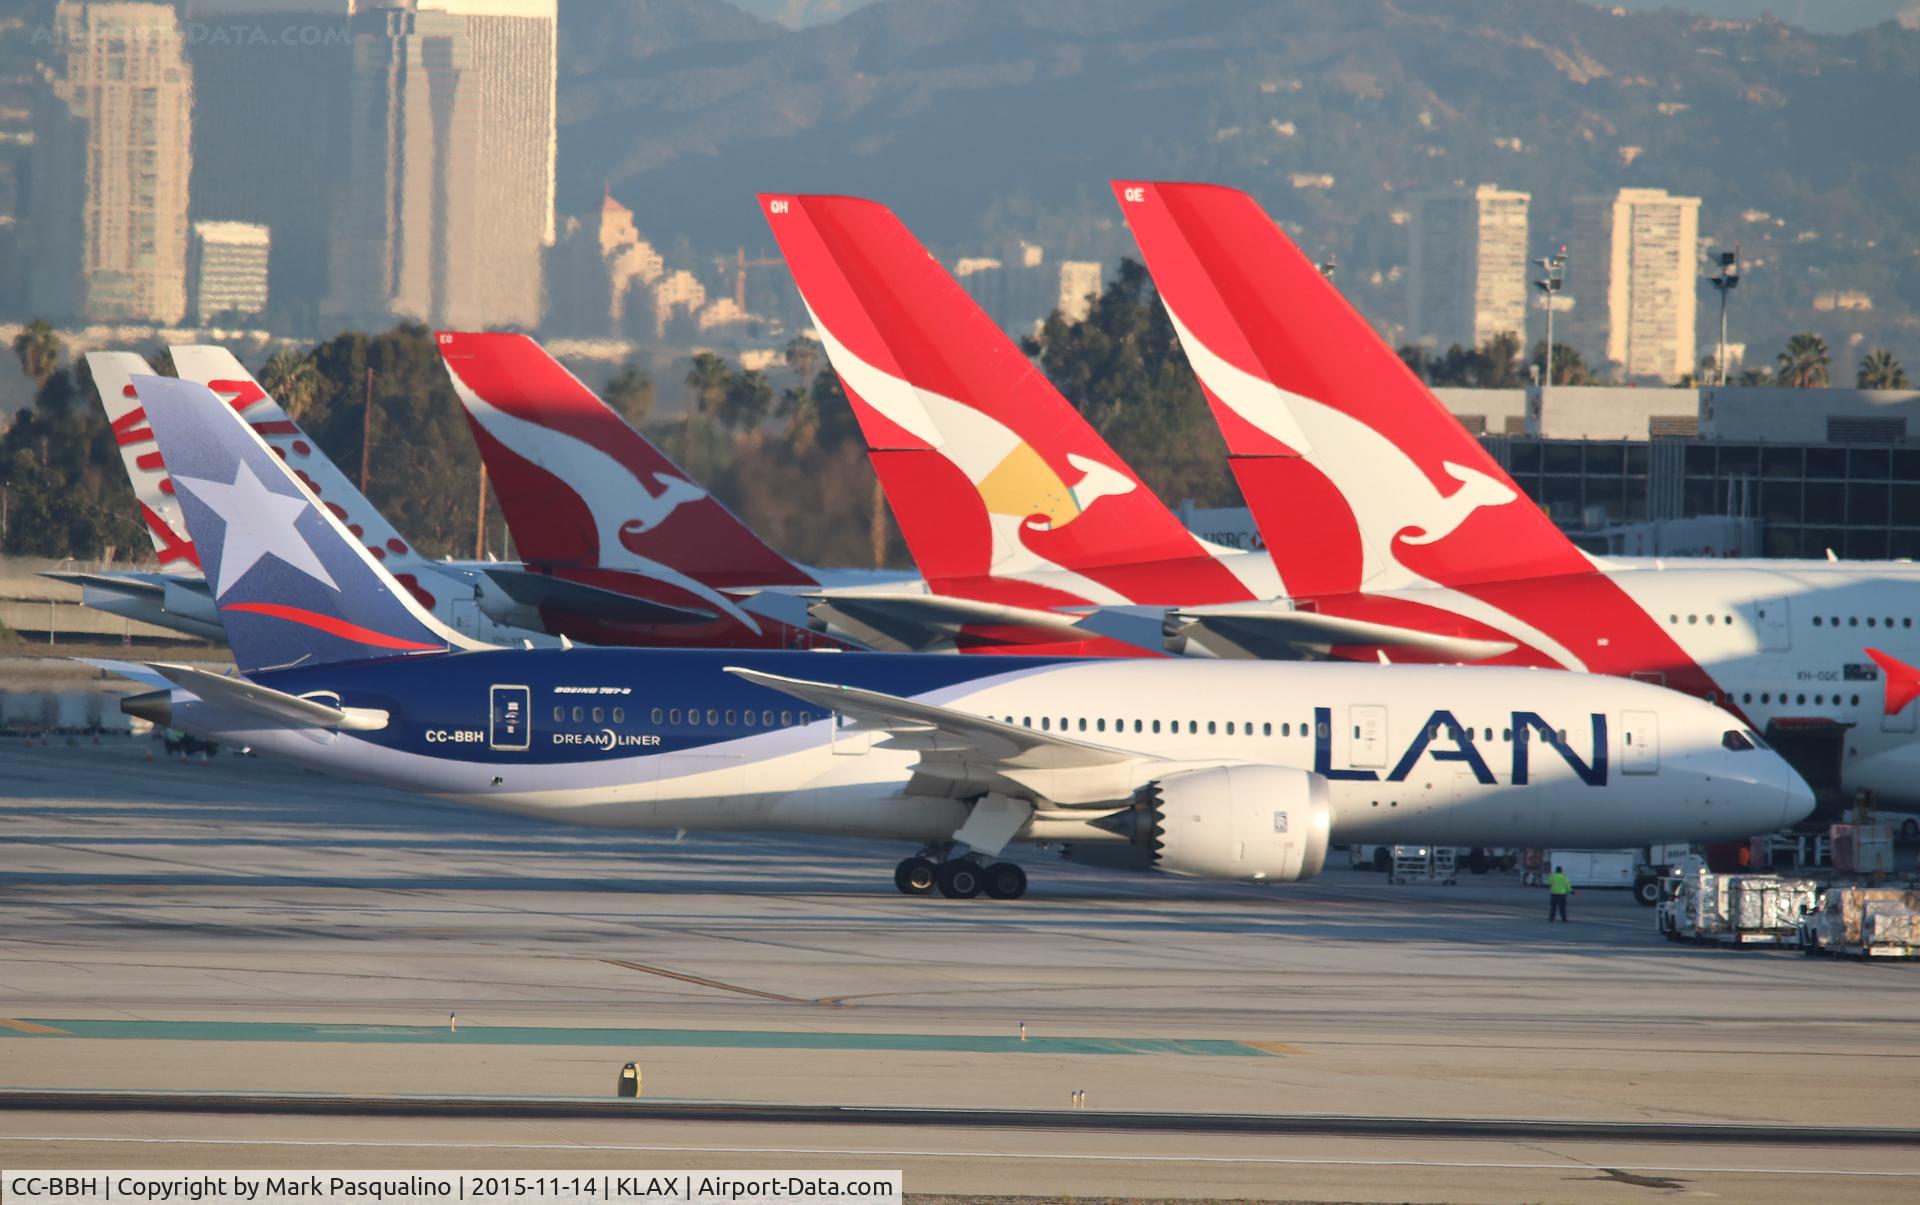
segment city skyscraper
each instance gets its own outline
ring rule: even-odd
[[[1529,194],[1486,184],[1470,189],[1462,187],[1417,197],[1411,207],[1408,340],[1425,345],[1478,347],[1494,335],[1510,332],[1525,338],[1526,326]]]
[[[345,179],[332,209],[327,316],[370,324],[404,317],[447,326],[537,325],[541,318],[544,251],[554,236],[556,37],[556,0],[374,0],[354,12],[347,105]]]
[[[189,262],[190,303],[194,319],[203,326],[219,315],[235,315],[256,320],[266,312],[269,295],[270,230],[262,225],[228,221],[200,221],[193,223]]]
[[[185,314],[193,78],[184,53],[184,36],[172,3],[61,1],[54,9],[41,86],[36,91],[31,159],[30,302],[37,312],[54,319],[179,321]]]
[[[193,221],[232,221],[263,225],[271,231],[270,293],[275,327],[283,332],[321,335],[318,310],[327,293],[330,205],[345,157],[345,111],[352,45],[349,23],[355,0],[183,0],[190,31],[188,51],[196,86],[191,211]]]
[[[1607,362],[1617,365],[1627,378],[1653,378],[1672,381],[1696,368],[1696,337],[1699,198],[1673,196],[1660,189],[1623,189],[1609,196],[1576,198],[1566,291],[1574,300],[1571,325],[1575,343],[1588,353],[1601,352]]]

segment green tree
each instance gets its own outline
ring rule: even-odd
[[[1556,341],[1553,347],[1553,379],[1550,383],[1556,386],[1584,386],[1594,384],[1594,376],[1579,352],[1569,345]],[[1546,352],[1545,339],[1535,342],[1531,363],[1534,373],[1541,374],[1544,380]]]
[[[101,407],[93,402],[93,385],[83,360],[66,371],[57,368],[41,383],[32,405],[19,413],[0,441],[0,489],[6,490],[7,522],[0,549],[15,555],[108,560],[145,556],[150,549],[120,459],[118,446]]]
[[[1830,355],[1825,339],[1816,333],[1804,332],[1790,338],[1784,350],[1776,357],[1779,385],[1796,388],[1826,387],[1829,380]]]
[[[59,369],[60,361],[65,349],[63,343],[50,324],[43,319],[34,319],[12,340],[12,348],[25,374],[33,383],[37,390],[42,389]]]
[[[611,378],[601,392],[603,399],[631,424],[637,427],[644,425],[651,413],[655,400],[655,389],[649,374],[638,364],[628,360]]]
[[[693,357],[685,381],[692,394],[694,412],[702,417],[710,418],[717,415],[725,401],[732,376],[731,368],[723,358],[711,352],[700,352]]]
[[[310,354],[300,352],[290,347],[281,347],[270,356],[260,369],[260,383],[265,392],[277,402],[293,421],[300,423],[326,385]]]
[[[788,341],[783,350],[783,361],[803,387],[812,381],[819,367],[821,346],[818,341],[803,335],[797,335]]]
[[[760,370],[746,370],[729,377],[720,404],[718,419],[729,430],[737,433],[753,431],[764,421],[773,409],[773,395],[771,387]]]
[[[1167,315],[1142,264],[1124,259],[1114,277],[1093,300],[1086,319],[1071,323],[1057,310],[1023,346],[1029,355],[1037,355],[1050,380],[1161,497],[1175,503],[1188,498],[1208,507],[1237,503],[1238,493],[1224,465],[1224,445]]]
[[[1909,378],[1902,364],[1886,348],[1873,348],[1865,355],[1857,372],[1857,384],[1860,389],[1891,390],[1907,389],[1911,387]]]
[[[317,346],[309,354],[322,382],[302,424],[319,445],[352,478],[357,478],[367,420],[368,369],[373,371],[369,499],[418,551],[430,556],[468,555],[473,547],[479,456],[431,333],[425,326],[405,324],[377,334],[344,333]]]

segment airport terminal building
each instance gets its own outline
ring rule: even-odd
[[[1920,558],[1920,392],[1847,389],[1554,387],[1549,391],[1439,388],[1435,392],[1533,498],[1588,551],[1621,555],[1729,555],[1861,559]],[[1245,545],[1252,523],[1234,511],[1189,511],[1189,523],[1211,537]]]

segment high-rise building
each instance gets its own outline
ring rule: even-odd
[[[1672,196],[1660,189],[1623,189],[1612,195],[1576,199],[1565,287],[1574,302],[1571,327],[1575,342],[1588,355],[1600,352],[1628,378],[1676,379],[1696,368],[1697,257],[1700,198]]]
[[[320,336],[319,309],[327,294],[330,206],[345,158],[345,114],[352,53],[350,20],[355,0],[182,0],[190,31],[188,51],[196,86],[191,219],[263,224],[271,230],[270,291],[276,330]]]
[[[186,313],[186,265],[193,81],[184,53],[184,35],[172,3],[62,1],[54,7],[44,79],[35,96],[30,208],[31,304],[36,312],[53,319],[178,321]]]
[[[257,318],[266,312],[269,295],[270,231],[264,225],[228,221],[201,221],[193,223],[189,260],[189,284],[191,311],[198,323],[205,325],[218,315],[234,315]]]
[[[1526,338],[1528,224],[1530,195],[1485,184],[1471,189],[1459,188],[1421,196],[1411,206],[1408,339],[1424,345],[1478,347],[1495,335],[1510,332]]]
[[[329,316],[372,323],[404,317],[449,326],[537,325],[541,319],[543,253],[554,237],[556,34],[556,0],[376,0],[358,5],[353,18],[343,187],[335,202],[329,249]]]
[[[1090,312],[1092,299],[1100,293],[1102,285],[1102,264],[1096,261],[1061,261],[1059,265],[1057,307],[1068,322],[1082,322]]]

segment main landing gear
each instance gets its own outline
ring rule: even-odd
[[[1008,862],[982,863],[969,856],[937,862],[923,854],[904,859],[895,870],[895,883],[898,890],[907,895],[928,895],[936,891],[948,899],[970,899],[984,894],[993,899],[1012,900],[1021,898],[1027,890],[1027,876],[1020,866]]]

